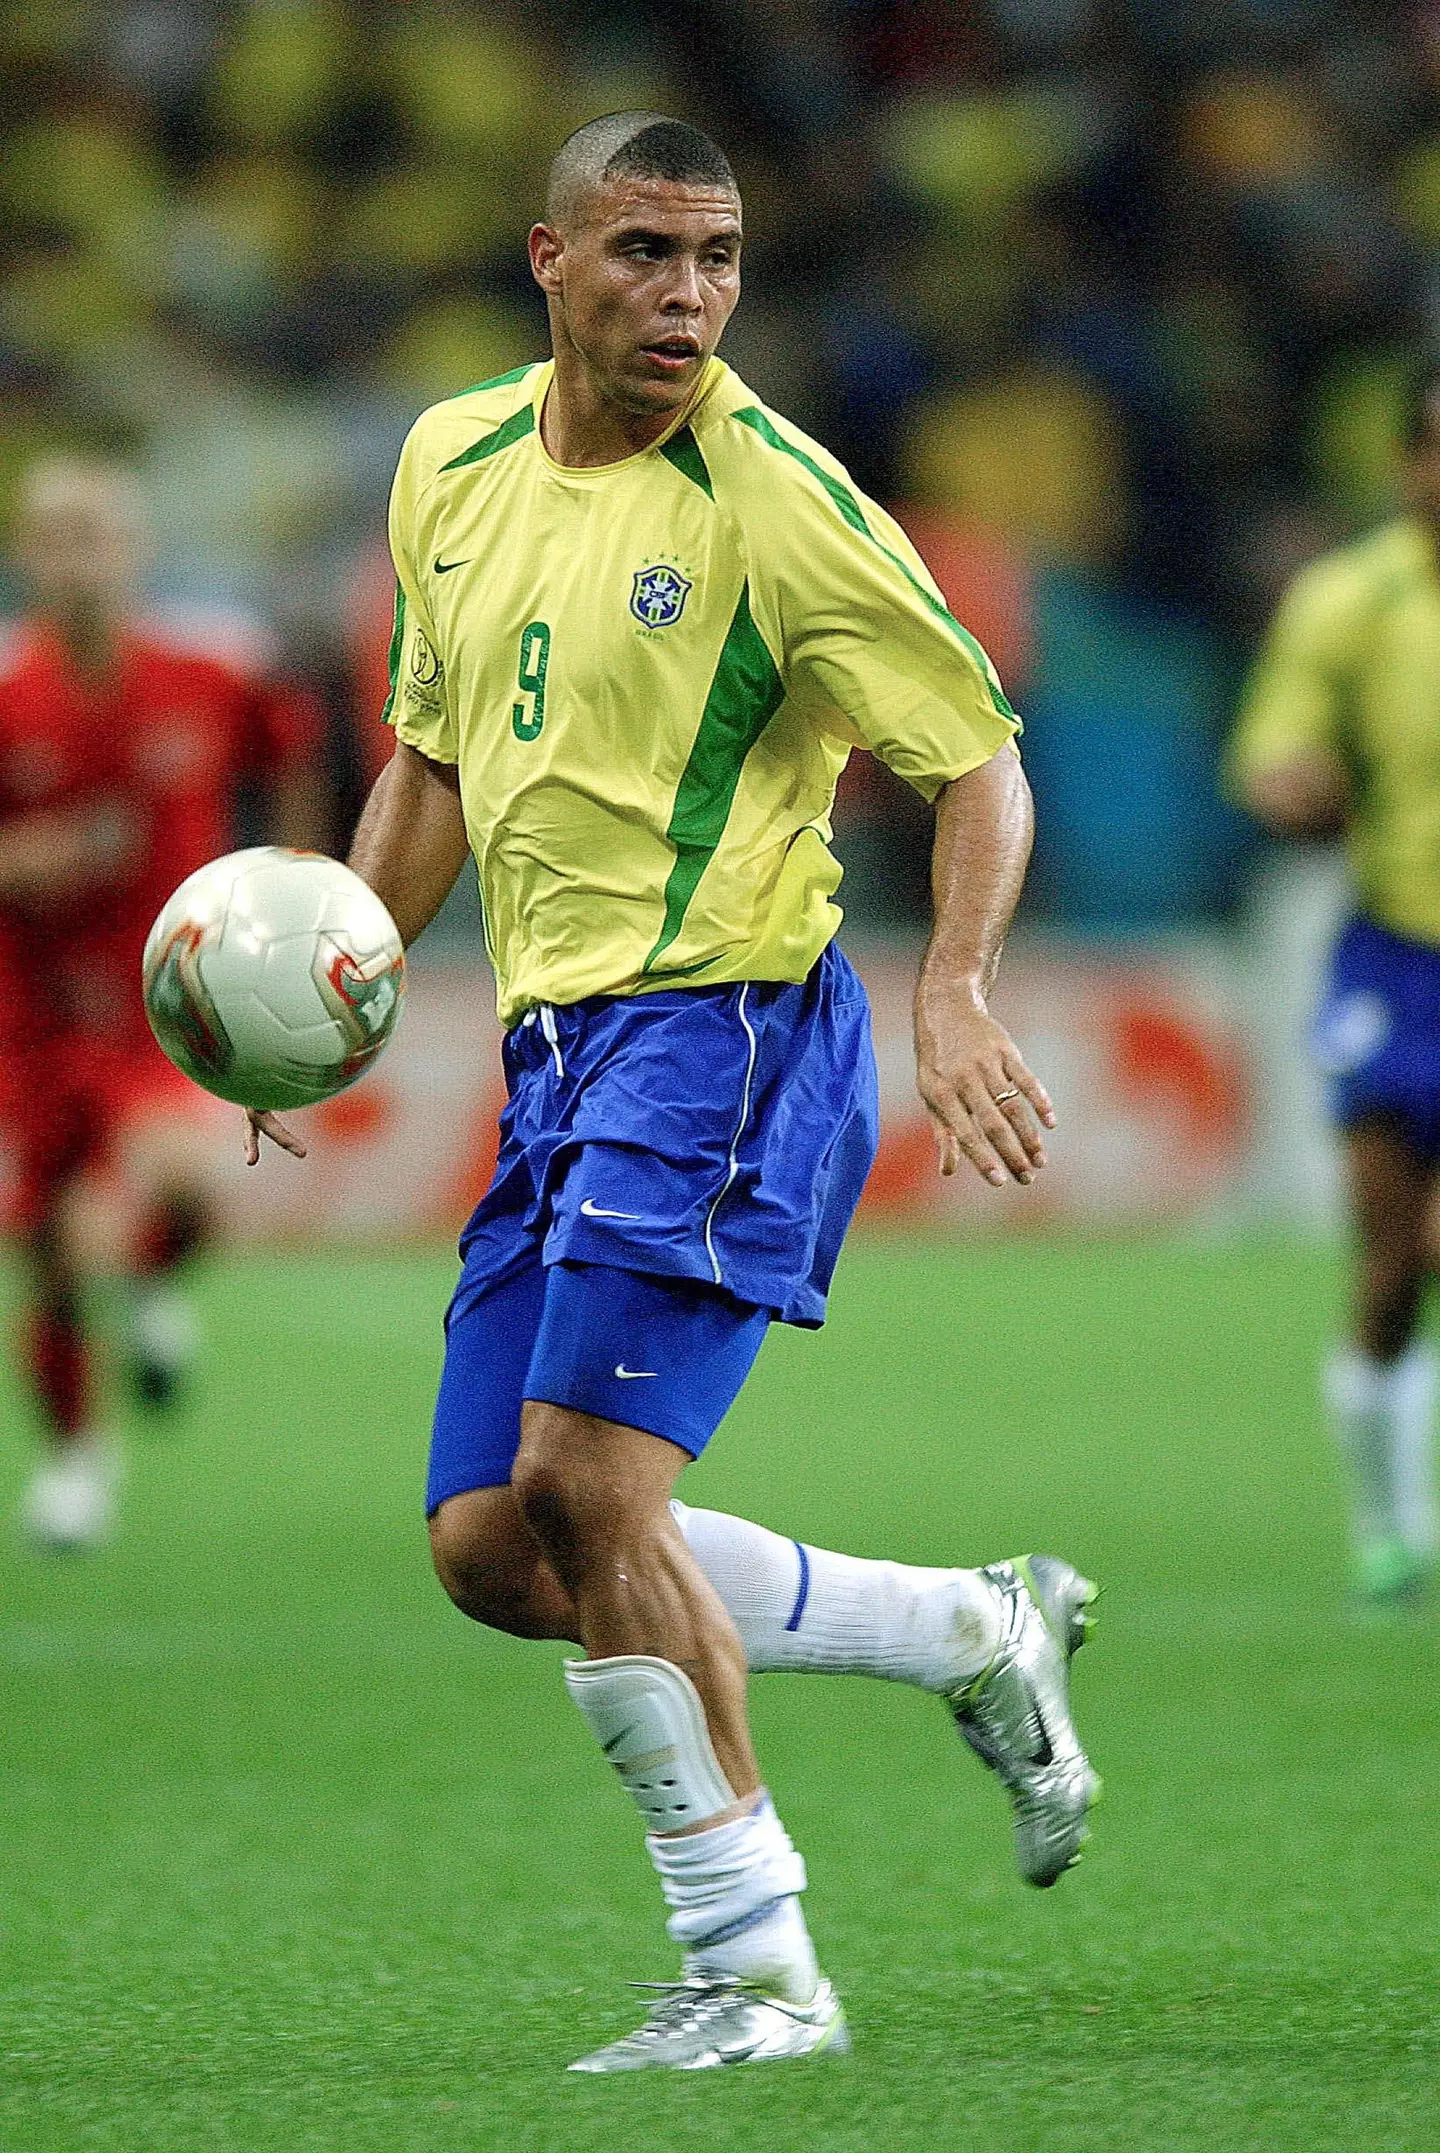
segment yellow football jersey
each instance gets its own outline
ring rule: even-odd
[[[1379,923],[1403,935],[1440,946],[1440,578],[1433,541],[1422,523],[1406,517],[1312,564],[1297,577],[1282,601],[1250,681],[1230,755],[1236,776],[1280,766],[1306,748],[1323,748],[1341,756],[1351,772],[1353,792],[1347,841],[1359,904]]]
[[[987,656],[956,621],[894,519],[856,493],[838,462],[758,401],[723,363],[712,359],[687,409],[651,448],[604,468],[562,468],[544,450],[538,421],[554,367],[529,366],[429,409],[414,426],[400,458],[391,503],[391,543],[399,582],[387,714],[399,737],[431,758],[457,766],[504,1025],[538,1003],[748,979],[802,981],[840,922],[829,818],[837,780],[853,745],[867,746],[926,795],[989,758],[1018,728]]]

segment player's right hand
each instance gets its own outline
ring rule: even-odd
[[[245,1111],[245,1156],[247,1165],[254,1166],[259,1162],[262,1137],[267,1138],[280,1148],[298,1159],[307,1156],[307,1146],[273,1112],[248,1110]]]

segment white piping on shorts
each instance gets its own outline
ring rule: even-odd
[[[749,1116],[752,1084],[758,1048],[757,1038],[746,1012],[749,982],[741,987],[737,1005],[737,1012],[748,1039],[748,1057],[742,1093],[741,1112],[729,1152],[727,1174],[709,1209],[704,1230],[704,1242],[712,1267],[714,1284],[723,1284],[722,1269],[715,1252],[712,1236],[713,1224],[720,1205],[738,1174],[738,1148]]]
[[[538,1005],[539,1020],[543,1034],[551,1050],[558,1075],[563,1078],[566,1073],[559,1042],[553,1005],[542,1003]]]

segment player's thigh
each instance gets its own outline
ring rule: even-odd
[[[445,1318],[445,1353],[434,1413],[426,1494],[426,1515],[432,1519],[455,1498],[474,1490],[508,1489],[521,1432],[521,1414],[526,1378],[545,1303],[546,1279],[537,1246],[498,1276],[476,1276],[464,1268]]]

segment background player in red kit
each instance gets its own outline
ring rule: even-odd
[[[236,786],[253,778],[267,789],[272,833],[282,842],[313,843],[317,828],[316,715],[305,696],[168,641],[137,621],[134,596],[145,543],[139,494],[128,473],[97,461],[53,459],[33,467],[22,490],[16,552],[31,606],[0,660],[0,1129],[11,1177],[10,1216],[29,1282],[21,1351],[48,1445],[24,1499],[23,1523],[39,1542],[74,1547],[102,1538],[110,1522],[118,1458],[97,1414],[83,1297],[79,1191],[101,1179],[109,1258],[128,1274],[126,1353],[136,1390],[152,1405],[168,1401],[187,1356],[187,1312],[175,1275],[208,1235],[208,1207],[193,1119],[202,1098],[165,1060],[149,1035],[140,994],[140,957],[150,922],[172,888],[198,865],[232,847]]]

